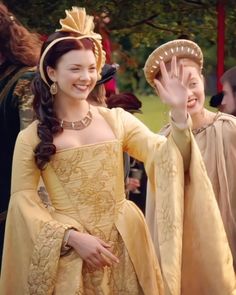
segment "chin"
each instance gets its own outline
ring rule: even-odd
[[[192,108],[188,108],[187,110],[190,115],[191,116],[192,116],[196,115],[202,112],[204,108],[201,106],[197,105]]]

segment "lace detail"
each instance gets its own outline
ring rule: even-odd
[[[36,295],[45,294],[52,294],[54,287],[58,264],[60,256],[61,246],[65,231],[70,226],[62,225],[52,220],[45,225],[40,232],[34,249],[32,254],[32,258],[29,270],[28,284],[29,290],[29,294]]]

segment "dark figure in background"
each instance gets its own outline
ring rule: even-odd
[[[33,120],[32,103],[33,97],[30,90],[30,84],[34,74],[34,66],[37,65],[41,43],[37,35],[31,33],[23,26],[19,22],[12,13],[8,11],[7,7],[0,3],[0,136],[1,140],[0,149],[0,224],[0,260],[2,257],[2,252],[6,217],[10,194],[12,157],[16,138],[20,130],[26,127]]]
[[[87,99],[89,103],[93,104],[91,105],[102,106],[106,106],[106,99],[107,101],[106,92],[105,83],[109,82],[112,79],[114,79],[118,68],[116,64],[105,64],[102,69],[101,75],[101,79],[97,81],[95,88],[91,91]]]
[[[146,193],[147,177],[143,163],[131,157],[126,153],[124,155],[124,164],[125,178],[127,197],[137,205],[141,209],[143,213],[145,213]],[[142,103],[134,94],[126,92],[128,93],[112,94],[107,100],[107,104],[108,108],[120,107],[132,114],[137,113],[142,113],[141,109]]]
[[[221,111],[235,116],[236,114],[236,66],[231,68],[224,73],[221,78],[221,82],[223,86],[223,99],[221,103],[220,110]]]
[[[211,97],[210,102],[210,106],[215,107],[220,111],[229,114],[236,116],[236,66],[235,66],[226,71],[222,76],[220,80],[221,82],[223,87],[222,91]]]

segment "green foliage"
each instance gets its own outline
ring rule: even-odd
[[[83,0],[79,1],[73,0],[56,0],[52,1],[44,0],[8,0],[3,1],[19,18],[23,24],[43,34],[49,34],[59,27],[58,20],[65,17],[64,9],[69,9],[73,6],[84,6],[89,14],[100,16],[104,10],[109,15],[111,22],[107,25],[113,44],[113,61],[120,64],[120,70],[118,74],[119,85],[122,90],[126,90],[135,91],[140,90],[143,92],[150,93],[150,87],[145,83],[142,70],[147,56],[158,46],[164,42],[183,36],[188,38],[197,42],[203,50],[205,57],[206,74],[211,74],[215,72],[216,62],[217,22],[217,0],[148,0],[144,1],[136,0]],[[234,41],[236,37],[235,22],[236,24],[236,9],[234,0],[225,0],[226,30],[226,34],[225,38],[226,42],[225,63],[227,67],[235,64],[236,50],[236,44]]]
[[[142,95],[138,95],[137,93],[137,97],[142,101],[142,108],[143,114],[135,114],[136,118],[137,117],[147,126],[154,132],[159,132],[162,127],[166,125],[169,121],[169,110],[167,106],[161,102],[159,98],[157,96],[153,95],[147,95],[149,96]],[[209,97],[206,97],[205,106],[208,109],[214,112],[218,111],[217,110],[216,108],[209,107]]]

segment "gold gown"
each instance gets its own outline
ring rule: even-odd
[[[0,288],[0,294],[69,295],[109,295],[144,295],[182,294],[193,295],[205,294],[224,295],[235,294],[235,281],[231,257],[222,223],[215,205],[212,191],[198,150],[189,130],[181,130],[173,124],[173,131],[168,139],[150,132],[138,119],[121,109],[108,110],[104,108],[99,108],[100,113],[110,125],[116,137],[114,140],[58,151],[42,173],[35,164],[33,151],[38,142],[36,121],[20,133],[16,143],[13,164],[12,191],[7,220]],[[154,239],[159,241],[161,272],[151,238],[141,211],[131,202],[125,199],[123,169],[123,150],[144,163],[151,183],[154,204],[152,208],[152,223],[157,230]],[[61,246],[65,230],[72,227],[80,231],[91,233],[111,243],[113,252],[120,258],[120,264],[92,273],[87,273],[82,260],[73,250],[66,256],[61,256]],[[42,176],[54,209],[47,210],[38,195],[37,190],[40,176]],[[190,171],[191,181],[184,183],[184,164],[188,161],[191,138],[191,154]],[[220,290],[214,293],[200,292],[207,284],[211,287],[209,291]],[[208,244],[204,241],[209,234],[211,239]],[[199,229],[199,217],[204,227]],[[199,210],[204,208],[204,213],[201,217]],[[184,205],[184,199],[187,195],[187,201]],[[184,159],[180,156],[179,148]]]
[[[109,123],[117,138],[113,140],[61,150],[54,155],[44,171],[40,171],[35,164],[33,151],[38,141],[36,129],[37,122],[33,123],[18,135],[14,156],[12,184],[12,193],[8,212],[0,288],[0,294],[4,295],[41,294],[71,295],[78,294],[90,295],[94,294],[111,295],[153,295],[164,294],[162,278],[152,241],[142,213],[132,202],[125,199],[123,167],[123,150],[129,151],[143,160],[147,160],[151,149],[155,154],[155,149],[166,142],[165,138],[153,134],[136,118],[120,109],[112,110],[100,108],[101,113]],[[60,256],[61,246],[65,230],[72,227],[80,231],[92,234],[111,244],[113,253],[120,259],[119,264],[91,273],[87,272],[82,260],[75,251],[71,251],[68,255]],[[37,189],[40,176],[42,177],[53,207],[49,211],[42,202],[37,193]]]

